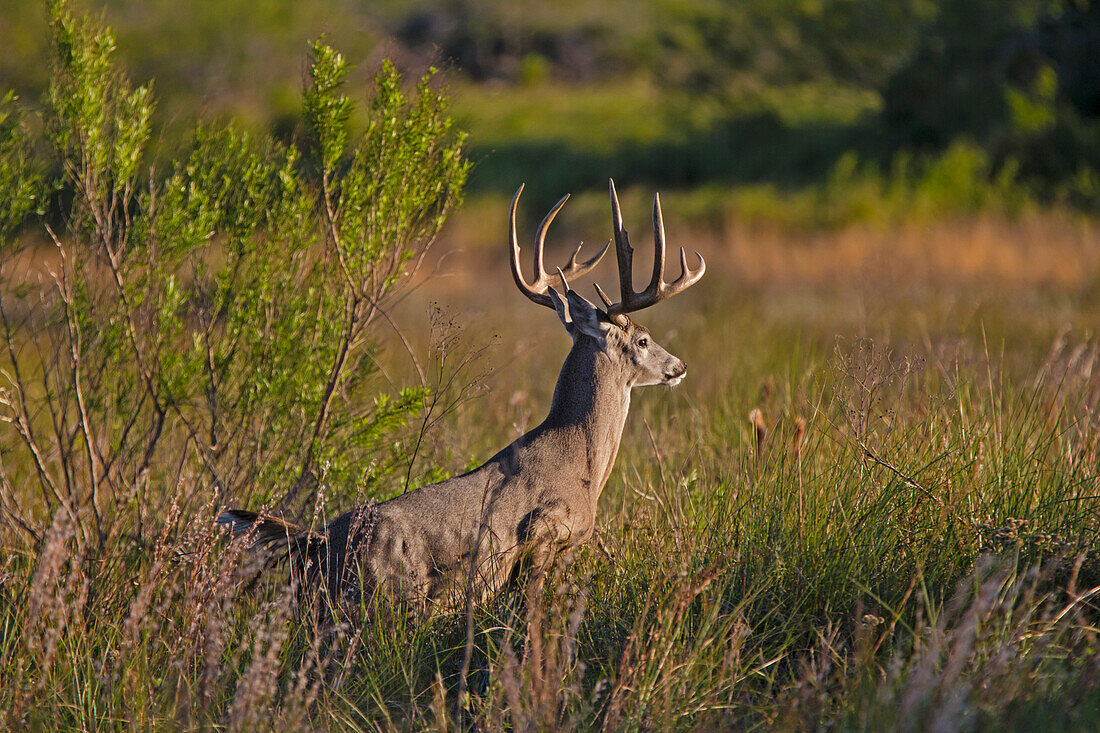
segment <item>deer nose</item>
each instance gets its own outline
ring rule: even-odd
[[[678,380],[683,378],[686,374],[687,370],[686,364],[682,361],[678,361],[664,372],[666,381]]]

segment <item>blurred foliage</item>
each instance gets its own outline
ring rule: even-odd
[[[957,0],[943,3],[934,21],[928,26],[908,63],[893,75],[883,90],[885,127],[900,146],[941,149],[962,135],[973,137],[996,161],[1017,160],[1021,175],[1040,184],[1046,191],[1095,208],[1100,202],[1077,179],[1094,177],[1100,161],[1100,5],[1088,2],[1044,2],[1037,0]]]
[[[20,225],[26,216],[40,204],[39,177],[23,124],[23,113],[14,94],[10,92],[0,102],[0,198],[5,204],[0,210],[0,238],[5,237]]]
[[[142,82],[155,77],[159,99],[157,147],[171,151],[183,146],[182,132],[198,111],[232,116],[249,129],[270,131],[285,142],[304,135],[303,112],[294,93],[302,74],[298,59],[308,39],[326,30],[332,43],[371,66],[381,48],[405,71],[420,74],[430,63],[446,66],[457,89],[455,114],[471,131],[472,189],[508,193],[523,179],[550,204],[561,191],[601,187],[609,174],[626,183],[667,186],[774,186],[787,192],[824,184],[843,157],[855,154],[861,165],[894,171],[894,161],[933,159],[958,145],[977,146],[988,158],[989,183],[1001,168],[1011,168],[1019,191],[1039,200],[1097,210],[1100,131],[1100,5],[1090,0],[750,0],[734,4],[717,0],[610,0],[600,3],[540,0],[517,6],[497,0],[381,0],[370,5],[346,0],[201,3],[185,6],[163,0],[104,0],[103,14],[119,29],[119,50]],[[44,88],[41,8],[21,0],[0,0],[0,82],[28,99]]]
[[[1012,217],[1026,211],[1033,203],[1026,189],[1019,184],[1017,166],[1009,163],[996,168],[987,153],[972,142],[960,139],[938,156],[915,157],[902,151],[885,167],[862,161],[853,150],[841,155],[820,183],[786,192],[769,183],[744,184],[731,191],[721,187],[705,187],[678,208],[682,217],[699,222],[740,222],[775,226],[789,230],[815,231],[861,224],[895,225],[904,222],[927,222],[946,217],[964,217],[979,211],[992,211]]]

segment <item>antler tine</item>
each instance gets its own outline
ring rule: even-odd
[[[579,243],[570,258],[564,271],[564,274],[570,277],[577,277],[586,273],[596,266],[602,258],[611,244],[611,240],[608,240],[598,253],[588,260],[581,263],[577,263],[577,258],[583,246],[583,242]]]
[[[702,256],[696,252],[699,262],[697,269],[689,269],[685,250],[680,249],[681,274],[673,283],[664,282],[664,272],[666,241],[659,195],[655,195],[653,209],[654,247],[654,263],[650,282],[642,292],[636,292],[632,287],[632,259],[633,251],[629,244],[626,231],[622,226],[621,210],[612,180],[609,185],[611,199],[613,227],[617,249],[621,294],[621,301],[613,304],[600,287],[596,285],[597,292],[607,308],[608,315],[618,320],[618,316],[650,306],[683,291],[699,280],[705,272],[705,262]]]
[[[604,292],[597,282],[593,284],[597,294],[604,304],[607,311],[611,313],[614,306],[613,302],[610,299]]]
[[[549,275],[545,272],[543,256],[546,236],[549,226],[571,195],[566,193],[544,217],[540,223],[536,232],[534,257],[535,273],[538,279],[534,287],[538,288],[549,284]]]
[[[519,199],[526,184],[521,184],[514,195],[510,207],[509,221],[510,247],[511,251],[510,262],[512,274],[517,288],[528,298],[536,303],[550,307],[554,307],[552,301],[548,295],[539,292],[527,284],[521,271],[519,260],[520,251],[516,223],[516,216]],[[538,270],[536,270],[536,284],[538,281]]]
[[[620,205],[613,179],[609,179],[609,188],[612,210],[613,234],[616,246],[616,251],[620,282],[620,291],[624,304],[627,298],[634,295],[632,283],[632,263],[633,249],[629,243],[628,234],[623,225]],[[600,298],[607,301],[606,296],[599,290]]]
[[[706,269],[706,264],[702,255],[698,251],[694,252],[698,260],[698,267],[690,271],[687,264],[687,256],[685,250],[681,247],[680,256],[681,275],[671,283],[662,283],[660,300],[671,297],[690,287],[702,277]]]
[[[563,196],[545,216],[537,229],[533,256],[535,269],[534,280],[531,284],[527,283],[522,273],[519,262],[519,246],[516,228],[516,216],[519,198],[524,188],[522,183],[511,201],[509,221],[511,252],[511,266],[513,277],[519,290],[532,301],[553,309],[554,305],[552,298],[547,293],[552,277],[545,271],[543,255],[546,235],[550,225],[569,197],[569,193]],[[578,246],[570,258],[564,270],[558,267],[558,273],[567,289],[566,277],[573,278],[582,276],[595,267],[606,252],[610,241],[589,260],[580,263],[576,260],[584,243]]]
[[[567,279],[566,273],[560,267],[557,268],[557,272],[562,282],[563,290],[567,294],[570,290],[569,285]]]
[[[658,292],[663,279],[665,260],[665,232],[659,194],[655,192],[653,206],[654,252],[654,264],[650,283],[644,292],[648,294]]]
[[[705,271],[705,261],[699,253],[695,252],[699,262],[699,268],[694,271],[688,269],[685,249],[681,248],[680,255],[681,275],[674,281],[668,284],[664,280],[665,248],[665,233],[659,195],[655,193],[653,212],[653,216],[655,247],[655,258],[652,279],[644,294],[648,295],[652,292],[655,297],[654,302],[665,299],[682,291],[700,279]]]

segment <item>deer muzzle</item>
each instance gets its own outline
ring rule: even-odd
[[[666,370],[664,376],[665,383],[671,386],[677,386],[686,374],[687,370],[686,364],[682,361],[678,360]]]

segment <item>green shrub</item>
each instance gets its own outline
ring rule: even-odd
[[[387,437],[422,407],[425,386],[379,390],[371,357],[372,331],[393,292],[407,280],[458,200],[467,174],[462,135],[454,131],[445,101],[425,77],[410,96],[391,64],[377,75],[365,129],[351,129],[353,101],[342,92],[349,62],[322,41],[312,45],[304,107],[308,130],[302,149],[227,125],[206,124],[192,131],[189,150],[163,178],[145,172],[154,100],[150,86],[134,86],[112,60],[112,32],[72,14],[64,1],[50,4],[55,56],[38,138],[20,119],[22,108],[10,94],[0,109],[0,192],[7,204],[1,224],[3,259],[32,264],[2,271],[6,367],[14,376],[4,395],[5,480],[21,495],[33,484],[42,504],[21,508],[29,524],[42,521],[64,507],[85,542],[112,542],[151,485],[180,483],[171,500],[189,506],[247,498],[250,504],[310,499],[323,470],[335,485],[374,491],[404,458]],[[34,284],[36,260],[53,250],[59,258],[52,280]],[[17,236],[22,224],[51,238],[49,250],[35,236]],[[39,209],[49,190],[58,191],[48,217]],[[37,171],[59,171],[53,180]]]

